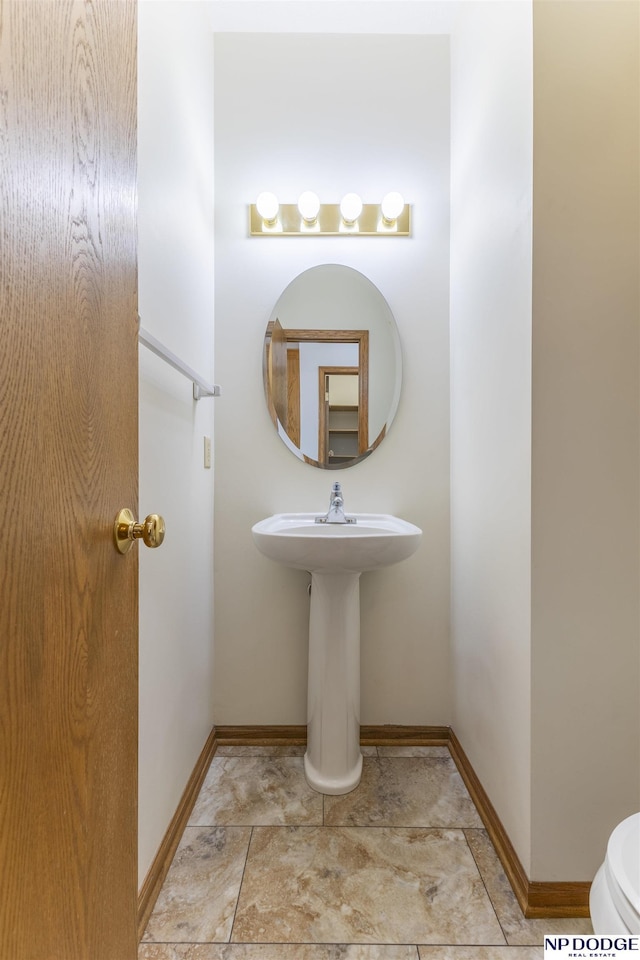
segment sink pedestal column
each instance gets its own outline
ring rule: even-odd
[[[310,786],[321,793],[333,795],[348,793],[359,784],[362,768],[360,745],[360,639],[359,573],[333,573],[317,572],[312,574],[309,638],[307,750],[304,759],[305,776]]]

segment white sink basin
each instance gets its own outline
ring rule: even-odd
[[[292,513],[272,516],[254,525],[252,535],[258,550],[268,557],[285,565],[309,571],[312,577],[309,630],[307,725],[307,750],[303,761],[308,784],[320,792],[334,795],[347,793],[358,785],[363,770],[359,743],[360,723],[360,615],[359,582],[361,573],[402,561],[412,555],[420,543],[422,532],[417,526],[390,515],[378,514],[356,514],[357,523],[332,524],[315,522],[316,514]]]
[[[334,524],[314,522],[317,514],[305,513],[276,514],[252,526],[253,539],[259,551],[268,557],[285,565],[312,572],[358,573],[397,563],[411,556],[418,547],[423,532],[417,526],[393,516],[382,514],[356,514],[356,523]]]

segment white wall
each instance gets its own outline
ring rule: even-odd
[[[166,542],[155,552],[140,547],[139,877],[142,884],[213,724],[213,470],[203,469],[203,437],[212,435],[214,399],[192,400],[191,383],[141,346],[140,351],[140,514],[159,512],[166,518]],[[139,4],[139,310],[144,327],[208,380],[213,381],[213,40],[204,3],[144,1]]]
[[[463,6],[452,39],[452,259],[451,263],[452,385],[452,638],[455,702],[453,726],[502,820],[531,881],[590,881],[603,857],[609,831],[639,806],[640,666],[638,603],[638,94],[638,7],[630,4],[536,3],[534,32],[529,4],[492,3]]]
[[[452,37],[452,137],[451,350],[452,646],[455,699],[453,727],[503,823],[526,870],[530,864],[530,713],[531,389],[532,54],[532,23],[529,3],[488,3],[463,4]]]
[[[604,856],[608,835],[619,821],[640,809],[639,426],[640,103],[639,4],[597,2],[585,4],[541,3],[534,5],[535,161],[534,165],[532,591],[532,879],[591,879]]]
[[[308,603],[306,574],[279,566],[260,555],[251,541],[250,525],[276,511],[325,510],[332,480],[342,480],[348,511],[392,512],[418,524],[426,532],[419,552],[408,562],[362,578],[362,722],[367,723],[446,723],[450,720],[449,629],[448,269],[449,253],[449,55],[447,38],[219,33],[215,44],[216,228],[216,375],[226,390],[216,409],[216,722],[223,724],[293,724],[306,722]],[[404,385],[397,416],[381,447],[365,461],[337,474],[319,470],[297,460],[276,436],[266,408],[262,383],[262,352],[265,327],[280,293],[300,272],[318,263],[344,263],[363,273],[379,288],[397,319],[404,356]],[[328,203],[355,189],[368,203],[397,188],[413,204],[414,234],[411,239],[346,238],[252,239],[247,236],[247,207],[262,189],[273,189],[284,202],[294,202],[302,189],[314,189]]]

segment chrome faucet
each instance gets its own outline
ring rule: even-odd
[[[347,517],[344,512],[344,500],[342,494],[341,484],[338,482],[334,482],[330,496],[329,510],[325,516],[315,518],[315,523],[357,523],[356,517]]]

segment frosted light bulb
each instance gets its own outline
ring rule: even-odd
[[[396,192],[389,192],[383,199],[381,205],[381,210],[384,222],[389,225],[394,223],[402,212],[405,205],[404,199],[400,193]]]
[[[363,204],[361,199],[356,193],[347,193],[342,199],[340,206],[340,213],[346,225],[351,225],[356,222],[362,211]]]
[[[298,209],[302,218],[306,224],[311,225],[315,224],[320,208],[320,202],[318,197],[313,191],[305,191],[300,196],[298,200]]]
[[[270,192],[261,192],[256,201],[256,208],[259,214],[265,223],[271,225],[275,223],[277,218],[279,207],[279,203],[276,195]]]

